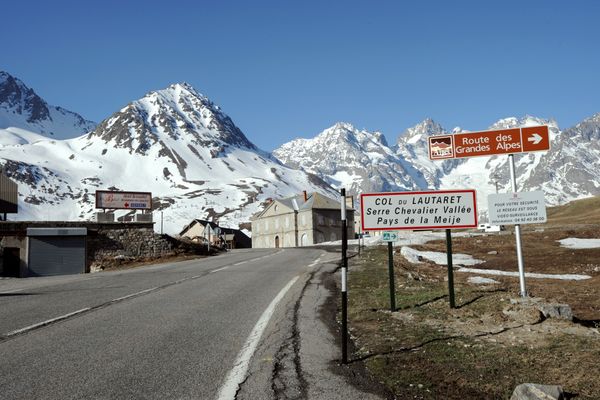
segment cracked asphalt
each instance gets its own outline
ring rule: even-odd
[[[224,380],[257,320],[280,290],[295,276],[299,278],[276,307],[252,358],[246,376],[234,395],[236,399],[376,399],[387,397],[378,385],[370,381],[359,365],[341,366],[335,320],[336,311],[333,287],[339,254],[318,249],[276,249],[234,251],[216,257],[95,274],[44,278],[6,279],[0,280],[0,391],[2,399],[215,399]]]

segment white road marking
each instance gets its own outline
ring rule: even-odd
[[[263,333],[278,304],[288,291],[298,279],[297,275],[280,291],[265,310],[254,327],[237,357],[234,363],[234,366],[227,376],[219,391],[217,398],[219,400],[234,400],[239,386],[244,380],[249,366],[250,361],[257,347]]]
[[[10,332],[4,335],[5,337],[9,337],[23,333],[43,326],[62,320],[69,318],[73,316],[90,310],[91,308],[87,307],[58,317],[51,319],[35,324]]]
[[[235,266],[241,265],[246,263],[249,261],[243,261],[233,264]]]
[[[20,292],[21,292],[25,289],[17,289],[15,290],[8,291],[2,292],[0,292],[0,295],[9,294]]]
[[[153,291],[160,289],[158,287],[154,287],[152,288],[151,288],[144,290],[131,294],[121,297],[112,300],[109,302],[116,302],[120,301],[136,296]]]
[[[215,273],[229,268],[228,266],[224,266],[226,267],[222,267],[211,271],[208,273]],[[233,264],[236,265],[238,264]]]
[[[321,257],[320,255],[317,259],[307,266],[310,267],[314,267],[318,265],[321,261]]]

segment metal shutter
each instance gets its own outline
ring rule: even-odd
[[[85,265],[86,249],[85,236],[37,236],[33,237],[29,237],[29,258],[28,262],[29,276],[44,276],[55,275],[76,274],[85,272]]]

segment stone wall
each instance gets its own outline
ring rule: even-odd
[[[101,223],[84,221],[78,222],[11,222],[0,222],[0,247],[17,247],[21,249],[21,259],[23,260],[26,250],[26,228],[66,228],[83,227],[87,228],[88,234],[86,239],[87,247],[87,253],[86,272],[94,272],[120,261],[145,260],[157,258],[174,254],[174,246],[173,241],[164,236],[154,233],[153,223]]]
[[[90,272],[94,272],[108,266],[114,265],[115,261],[126,260],[124,261],[151,259],[157,258],[174,254],[172,244],[160,235],[155,233],[153,229],[153,224],[120,224],[104,224],[96,230],[88,230],[87,245],[87,253],[88,265]]]

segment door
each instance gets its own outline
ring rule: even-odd
[[[279,248],[280,246],[280,241],[279,236],[276,236],[275,239],[275,248]]]
[[[36,236],[34,237],[29,237],[29,251],[28,274],[31,276],[43,276],[73,274],[84,273],[85,269],[86,255],[85,236]]]
[[[308,246],[308,237],[306,233],[303,233],[301,237],[301,246]]]
[[[6,247],[3,251],[3,255],[2,276],[11,277],[20,277],[20,248],[14,248]]]

